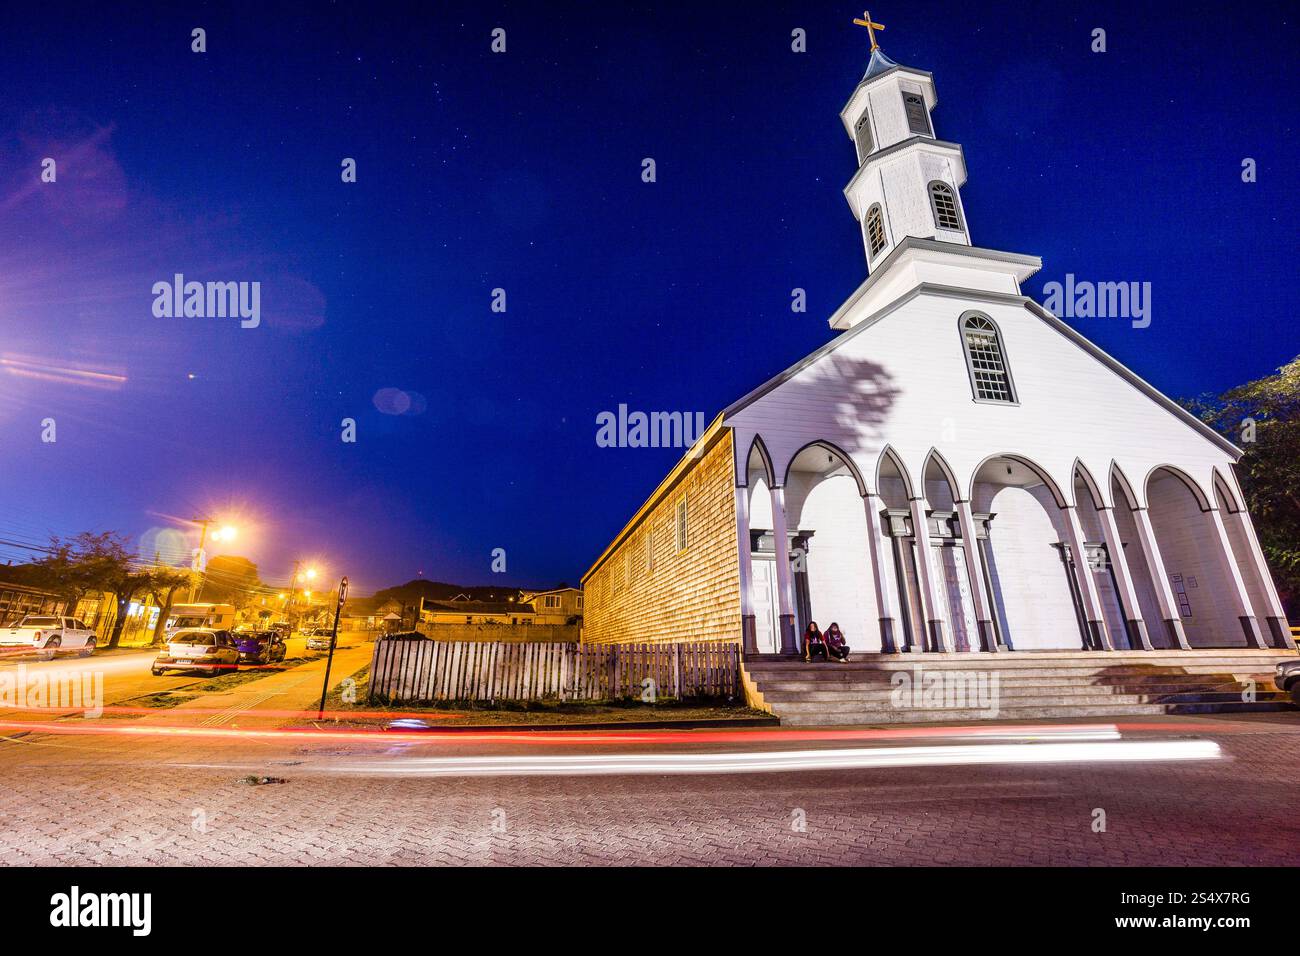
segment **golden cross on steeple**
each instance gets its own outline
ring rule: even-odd
[[[873,52],[879,49],[879,45],[876,40],[875,33],[876,30],[884,31],[885,27],[872,21],[869,11],[864,11],[863,19],[854,19],[853,23],[867,28],[871,41],[871,51]]]

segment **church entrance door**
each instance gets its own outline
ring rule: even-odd
[[[754,554],[752,558],[752,579],[756,645],[759,654],[776,654],[780,652],[780,638],[778,622],[779,606],[774,556]]]

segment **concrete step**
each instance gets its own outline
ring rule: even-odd
[[[975,654],[953,653],[939,654],[853,655],[847,664],[824,662],[807,663],[797,658],[747,658],[745,667],[753,672],[808,667],[831,667],[848,670],[894,670],[919,664],[925,667],[964,669],[973,665],[987,666],[993,663],[1002,668],[1086,668],[1149,667],[1227,665],[1233,668],[1270,669],[1278,661],[1297,658],[1296,652],[1243,650],[1184,652],[1082,652],[1065,654],[1049,653],[1019,653]]]
[[[1202,714],[1294,711],[1300,709],[1288,702],[1270,701],[1257,701],[1253,703],[1139,703],[1046,707],[1001,707],[992,719],[988,713],[978,710],[896,710],[889,712],[863,710],[828,713],[799,713],[781,716],[782,726],[830,726],[932,722],[977,723],[991,719],[1002,721],[1066,718],[1114,717],[1172,714]]]
[[[1000,696],[995,701],[1000,712],[1025,708],[1043,709],[1136,704],[1221,704],[1244,703],[1240,694],[1192,692],[1179,691],[1165,694],[1080,694],[1059,698],[1025,697],[1020,698]],[[848,697],[828,699],[823,694],[815,697],[795,698],[770,702],[783,714],[823,712],[828,713],[840,713],[848,711],[881,712],[916,710],[942,712],[944,707],[895,707],[889,699],[876,700]],[[1289,703],[1289,697],[1280,693],[1256,695],[1256,702],[1271,703]]]
[[[1065,666],[1009,667],[983,662],[981,666],[941,667],[921,666],[920,673],[997,671],[1003,680],[1021,676],[1058,677],[1071,679],[1140,677],[1144,675],[1163,675],[1173,673],[1195,676],[1225,675],[1229,676],[1242,675],[1258,677],[1273,674],[1273,667],[1247,666],[1233,666],[1229,664],[1200,664],[1175,667],[1138,667],[1125,665],[1109,667]],[[913,674],[916,670],[910,665],[886,669],[871,667],[857,668],[851,663],[846,665],[828,664],[801,665],[787,668],[754,668],[747,664],[745,669],[755,681],[792,679],[826,681],[874,680],[887,683],[896,673]]]
[[[998,699],[1005,701],[1029,700],[1038,701],[1071,701],[1086,697],[1102,700],[1129,696],[1156,699],[1177,695],[1217,695],[1225,699],[1240,699],[1244,688],[1231,685],[1191,685],[1174,683],[1134,687],[1106,687],[1078,686],[1056,687],[1047,689],[1006,686],[998,687]],[[773,706],[789,702],[818,702],[859,701],[891,706],[894,694],[892,690],[850,688],[832,690],[771,689],[762,687],[764,701]],[[1286,696],[1271,686],[1256,688],[1256,699],[1269,695],[1281,698]]]

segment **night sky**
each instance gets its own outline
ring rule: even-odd
[[[678,457],[678,450],[597,448],[595,416],[624,402],[634,409],[715,412],[830,338],[825,320],[866,276],[861,239],[841,192],[856,164],[838,115],[867,64],[868,37],[850,22],[861,10],[842,3],[686,5],[282,4],[6,4],[0,31],[0,540],[23,543],[90,529],[126,532],[146,552],[172,549],[185,518],[207,513],[241,527],[233,552],[253,558],[267,581],[283,581],[294,558],[315,560],[330,577],[350,573],[357,594],[414,578],[523,585],[575,582]],[[1169,395],[1217,390],[1269,373],[1300,351],[1293,296],[1297,227],[1295,30],[1283,5],[882,3],[871,8],[892,59],[936,74],[936,135],[963,144],[970,174],[962,196],[975,245],[1043,256],[1029,295],[1063,276],[1153,283],[1152,326],[1138,330],[1122,319],[1076,319],[1071,324]],[[243,330],[236,319],[153,317],[151,286],[180,272],[188,279],[261,282],[262,326]],[[807,289],[808,313],[790,312],[791,288]],[[506,549],[508,574],[490,573],[491,549]],[[42,157],[57,159],[57,183],[40,183]],[[1108,53],[1090,53],[1092,28],[1106,28]],[[507,53],[489,52],[492,28],[507,29]],[[1258,160],[1258,183],[1241,183],[1242,158]],[[340,182],[342,158],[357,159],[357,183]],[[794,27],[808,31],[808,53],[790,52]],[[190,52],[193,27],[207,30],[207,53]],[[356,418],[357,443],[340,441],[342,418]],[[7,543],[0,560],[26,561],[33,553]],[[641,182],[643,158],[655,158],[658,182]],[[491,312],[492,289],[506,289],[507,312]],[[56,420],[57,442],[41,442],[44,418]]]

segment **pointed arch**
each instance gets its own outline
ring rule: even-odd
[[[1173,465],[1165,464],[1153,466],[1147,474],[1143,484],[1144,495],[1149,503],[1150,497],[1150,486],[1159,471],[1166,471],[1185,485],[1195,498],[1201,511],[1217,510],[1212,502],[1201,487],[1189,474]]]
[[[1083,463],[1077,456],[1071,468],[1071,486],[1072,498],[1075,477],[1081,479],[1092,500],[1094,507],[1099,510],[1107,506],[1107,498],[1087,467]],[[1077,500],[1073,503],[1078,504]]]
[[[811,448],[819,447],[836,456],[845,464],[855,481],[861,497],[866,497],[868,493],[864,480],[852,458],[840,447],[829,441],[821,439],[817,439],[807,443],[794,452],[788,460],[783,477],[783,486],[789,483],[790,472],[793,464],[803,452]]]
[[[1216,466],[1212,471],[1212,485],[1222,497],[1228,513],[1233,514],[1239,513],[1245,510],[1242,504],[1237,497],[1231,485]]]
[[[962,486],[958,481],[952,468],[937,448],[932,446],[923,460],[920,478],[924,484],[931,460],[932,459],[949,485],[954,501],[959,502],[966,499],[962,499]]]
[[[914,487],[913,483],[901,457],[891,445],[887,444],[882,450],[876,465],[874,487],[878,494],[880,488],[881,466],[886,459],[890,460],[898,472],[903,483],[906,496],[910,500],[915,497]]]
[[[738,487],[748,487],[749,481],[749,475],[755,452],[758,453],[765,475],[767,485],[771,489],[775,480],[775,472],[770,454],[760,435],[756,433],[750,444],[749,449],[744,460],[744,468],[740,476],[744,480],[738,482]]]
[[[1131,483],[1116,461],[1112,460],[1109,471],[1109,477],[1112,487],[1118,487],[1130,510],[1136,510],[1143,506],[1143,501],[1139,499]]]
[[[991,461],[998,459],[1006,459],[1024,466],[1034,473],[1048,489],[1058,507],[1063,508],[1068,507],[1069,503],[1056,482],[1044,468],[1025,456],[1009,453],[999,453],[988,456],[977,464],[972,472],[967,493],[968,499],[973,500],[974,496],[974,486],[982,468]]]

